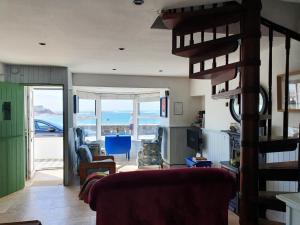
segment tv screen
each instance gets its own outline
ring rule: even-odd
[[[199,128],[191,128],[187,129],[187,146],[192,149],[196,151],[198,151],[200,150],[201,138],[201,129]]]

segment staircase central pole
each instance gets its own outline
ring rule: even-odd
[[[241,44],[241,68],[240,72],[241,80],[241,166],[240,189],[241,196],[240,213],[240,225],[258,225],[258,145],[259,137],[258,133],[259,115],[258,111],[259,99],[260,73],[260,20],[261,0],[242,0],[242,5],[245,11],[244,12],[241,23],[241,32],[243,36]]]

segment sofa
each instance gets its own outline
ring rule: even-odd
[[[96,211],[96,224],[99,225],[198,225],[228,225],[228,204],[230,199],[234,197],[236,188],[235,181],[231,174],[222,169],[214,168],[183,168],[181,169],[155,170],[127,172],[106,176],[95,183],[91,188],[89,198],[89,203],[92,210]]]

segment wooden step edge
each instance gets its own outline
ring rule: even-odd
[[[192,57],[198,58],[196,57],[201,58],[202,53],[200,52],[204,52],[206,53],[212,51],[216,51],[220,48],[223,48],[226,44],[230,44],[235,46],[230,46],[228,54],[234,51],[238,48],[238,43],[237,41],[241,38],[242,34],[236,34],[226,37],[219,38],[214,40],[210,40],[194,44],[173,49],[172,50],[172,54],[183,57],[193,58]],[[221,55],[227,55],[225,54],[227,53],[223,54]],[[214,56],[217,57],[217,56],[218,55]]]
[[[296,192],[292,192],[276,191],[259,191],[259,197],[262,198],[277,200],[277,201],[282,202],[276,198],[276,195],[283,194],[294,193]]]
[[[272,170],[276,169],[277,170],[279,169],[283,170],[287,169],[289,170],[291,169],[300,170],[298,161],[287,161],[285,162],[268,163],[266,163],[259,165],[259,169],[262,170]]]
[[[241,62],[230,63],[232,64],[223,65],[218,67],[205,70],[195,73],[189,75],[189,78],[192,79],[212,79],[212,75],[213,77],[215,73],[223,71],[227,69],[235,68],[239,67],[240,63]]]
[[[278,221],[273,221],[265,219],[261,219],[260,217],[259,222],[258,224],[261,225],[285,225],[285,223],[277,222]]]
[[[237,88],[237,89],[227,91],[218,93],[219,94],[212,95],[212,99],[229,99],[241,93],[241,88]]]
[[[209,8],[201,9],[201,5],[197,6],[198,10],[190,11],[190,7],[176,8],[164,10],[163,9],[160,15],[160,16],[164,24],[167,29],[175,29],[182,24],[191,20],[195,19],[195,17],[202,17],[206,18],[216,16],[228,15],[237,14],[235,13],[241,14],[242,12],[242,8],[240,4],[233,1],[232,2],[231,4],[225,3],[221,6],[214,8]]]

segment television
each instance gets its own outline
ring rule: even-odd
[[[196,152],[200,152],[200,148],[202,143],[202,130],[199,128],[197,127],[187,128],[187,146],[192,149],[196,151]]]

